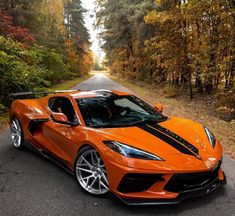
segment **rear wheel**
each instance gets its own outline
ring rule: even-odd
[[[23,149],[24,137],[22,127],[20,121],[16,117],[12,119],[11,126],[11,134],[12,142],[15,148],[18,149]]]
[[[75,175],[78,182],[83,189],[87,192],[93,195],[102,195],[106,194],[109,190],[109,184],[108,182],[106,169],[102,159],[97,151],[89,146],[87,146],[80,150],[80,151],[75,162]]]

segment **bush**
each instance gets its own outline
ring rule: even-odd
[[[6,108],[5,106],[0,103],[0,114],[4,112],[5,112]]]
[[[9,100],[8,102],[9,94],[13,92],[26,91],[32,91],[36,89],[37,88],[43,88],[47,86],[49,86],[50,83],[44,79],[46,77],[47,71],[42,69],[37,66],[32,66],[28,65],[24,62],[17,60],[12,56],[8,55],[0,50],[0,93],[1,97],[0,102],[4,105],[9,105]]]
[[[165,97],[170,98],[177,97],[179,95],[180,91],[179,87],[172,85],[165,85],[164,87],[164,91]]]
[[[34,91],[41,90],[45,88],[50,86],[52,82],[58,82],[63,79],[67,78],[68,74],[69,74],[66,66],[62,60],[61,54],[56,54],[54,50],[50,50],[40,47],[35,46],[30,48],[21,43],[0,36],[0,103],[6,106],[9,105],[9,94],[13,92],[26,91]]]
[[[69,73],[68,68],[64,63],[62,59],[62,56],[57,53],[53,50],[49,49],[50,50],[42,50],[39,64],[41,67],[51,71],[53,73],[49,74],[48,73],[47,79],[52,82],[54,83],[58,83],[60,81],[64,79],[67,79],[73,74]]]

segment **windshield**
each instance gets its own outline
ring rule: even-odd
[[[131,95],[125,96],[113,95],[108,96],[103,96],[92,98],[87,98],[77,99],[77,103],[78,105],[86,125],[86,126],[99,128],[100,127],[123,127],[132,126],[149,122],[161,122],[166,120],[167,118],[157,111],[151,106],[140,99],[136,97]]]

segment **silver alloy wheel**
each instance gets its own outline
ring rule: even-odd
[[[19,120],[15,118],[12,120],[11,129],[11,136],[13,144],[16,148],[19,148],[21,146],[22,140],[22,131]]]
[[[107,193],[109,190],[109,185],[107,177],[107,173],[103,162],[100,156],[96,150],[89,148],[80,155],[79,156],[76,163],[76,176],[81,186],[88,192],[95,195],[101,195]]]

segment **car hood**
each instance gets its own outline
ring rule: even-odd
[[[194,162],[196,164],[200,163],[204,160],[203,165],[205,165],[204,161],[208,161],[208,158],[215,156],[214,151],[210,144],[204,131],[203,126],[197,123],[187,119],[177,118],[169,118],[168,120],[157,124],[148,124],[137,126],[132,127],[116,128],[106,128],[101,130],[106,140],[114,140],[143,150],[157,155],[167,161],[173,158],[182,159],[181,162],[186,164],[186,161],[190,163]],[[214,163],[214,160],[211,164],[211,167]]]

